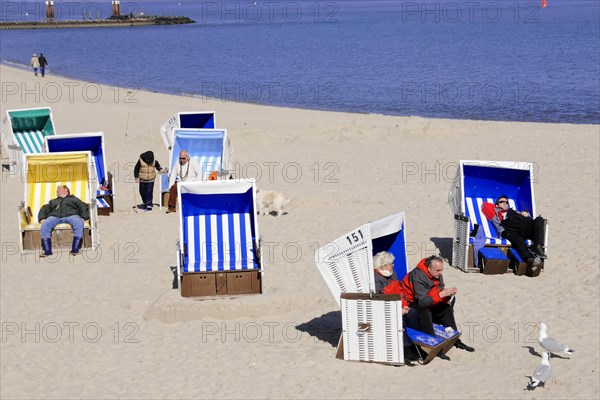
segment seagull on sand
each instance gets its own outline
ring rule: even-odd
[[[547,328],[546,324],[542,323],[540,324],[539,343],[547,352],[557,355],[556,354],[562,353],[568,355],[570,355],[575,351],[557,340],[547,335]]]
[[[528,390],[533,390],[539,386],[543,387],[546,380],[548,380],[551,376],[551,367],[549,363],[549,354],[543,351],[541,364],[537,366],[532,376],[531,377],[527,387]]]

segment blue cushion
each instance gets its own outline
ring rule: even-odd
[[[412,329],[407,327],[406,330],[408,336],[415,344],[420,345],[426,345],[432,347],[436,346],[444,341],[445,339],[441,337],[429,335],[429,334]]]
[[[492,247],[488,247],[486,248],[482,248],[479,252],[483,258],[487,259],[508,260],[507,256],[498,248]]]
[[[508,257],[517,261],[517,262],[522,263],[523,261],[519,254],[518,253],[515,249],[511,248],[508,252]]]

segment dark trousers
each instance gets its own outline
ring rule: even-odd
[[[502,237],[510,241],[512,247],[516,249],[521,258],[525,261],[534,256],[529,250],[525,240],[528,239],[533,241],[534,246],[543,244],[545,232],[544,233],[545,220],[540,216],[536,217],[538,218],[532,219],[529,218],[525,224],[523,224],[519,230],[512,229],[511,227],[506,227],[502,234]]]
[[[453,314],[453,309],[451,305],[445,302],[444,302],[428,307],[419,307],[415,304],[411,305],[411,308],[415,308],[418,316],[420,331],[434,336],[433,322],[447,327],[449,326],[458,331]]]
[[[416,330],[420,330],[419,327],[419,322],[418,313],[416,309],[411,307],[408,313],[405,315],[403,317],[404,332],[403,337],[404,346],[407,346],[413,343],[408,336],[406,328],[408,327]]]
[[[153,195],[154,181],[139,181],[139,192],[143,203],[146,209],[152,209],[153,203]]]

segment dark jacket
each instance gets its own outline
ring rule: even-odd
[[[38,214],[38,221],[45,219],[51,216],[62,218],[74,215],[78,215],[85,220],[89,220],[89,210],[88,205],[75,196],[70,195],[63,198],[59,197],[52,199],[49,203],[42,206]]]
[[[44,68],[45,67],[49,64],[48,63],[45,57],[43,55],[39,57],[38,58],[38,62],[39,60],[40,67]]]
[[[382,275],[376,270],[374,270],[375,290],[376,294],[381,294],[383,293],[383,289],[387,286],[393,281],[397,281],[398,280],[397,276],[395,272],[393,272],[391,276],[387,278]]]
[[[424,258],[420,261],[418,265],[405,276],[402,282],[402,290],[405,297],[409,304],[416,304],[420,307],[428,307],[445,301],[449,298],[441,298],[439,294],[444,288],[443,276],[440,275],[439,279],[433,279],[429,273]]]
[[[155,161],[154,155],[152,151],[146,151],[140,155],[140,159],[144,161],[146,164],[151,165],[154,163],[155,168],[160,171],[162,169],[158,161]],[[134,168],[134,179],[138,179],[140,174],[141,164],[140,160],[138,160]]]

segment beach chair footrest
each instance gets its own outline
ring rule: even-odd
[[[480,265],[482,265],[484,275],[485,274],[503,274],[507,272],[509,264],[509,260],[507,256],[498,248],[482,248],[479,252]]]
[[[98,215],[103,216],[110,216],[111,209],[109,208],[111,207],[98,207],[97,210]]]
[[[98,205],[98,214],[101,215],[108,215],[113,212],[114,212],[114,200],[112,195],[100,195],[96,198],[99,200]],[[101,204],[102,206],[99,205]]]
[[[56,249],[70,249],[73,241],[73,231],[70,229],[55,229],[52,233],[51,242],[52,240],[52,247]],[[41,231],[37,230],[28,230],[22,233],[23,237],[23,250],[41,250]],[[84,240],[83,247],[89,248],[92,244],[91,236],[91,232],[89,228],[84,228]]]
[[[507,252],[507,255],[510,261],[509,264],[510,267],[517,276],[521,276],[526,274],[527,268],[527,262],[523,261],[515,249],[510,248]]]
[[[250,270],[248,271],[224,271],[214,272],[184,273],[181,278],[181,293],[182,297],[199,297],[225,295],[258,294],[262,292],[261,275],[258,270]]]
[[[510,265],[516,275],[525,275],[531,277],[537,277],[540,273],[543,268],[543,263],[541,267],[536,269],[537,270],[533,270],[532,266],[528,265],[519,255],[516,250],[512,248],[508,250],[507,255],[510,261]]]

